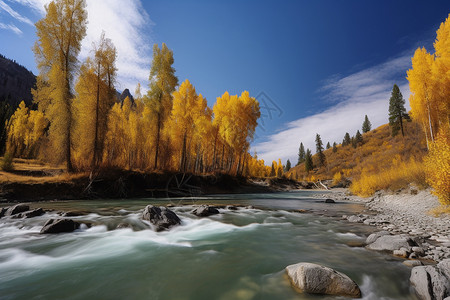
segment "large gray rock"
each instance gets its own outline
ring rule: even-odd
[[[421,299],[428,300],[442,300],[450,296],[450,259],[442,260],[437,266],[422,266],[414,267],[411,272],[410,282],[414,287],[417,294]]]
[[[8,208],[8,209],[5,214],[5,216],[13,216],[13,215],[21,213],[29,210],[29,206],[27,205],[22,204],[18,204],[16,205]]]
[[[142,219],[149,221],[155,226],[155,231],[160,231],[168,229],[173,226],[181,224],[180,218],[172,211],[165,207],[160,207],[149,205],[147,205],[144,210],[143,214]]]
[[[404,248],[410,251],[412,247],[417,245],[408,235],[383,235],[378,238],[372,243],[367,245],[366,247],[371,250],[384,251],[390,251],[390,252]]]
[[[374,242],[380,237],[385,235],[389,235],[391,234],[387,231],[380,231],[369,235],[367,239],[366,240],[366,244],[370,244]]]
[[[219,210],[218,210],[215,208],[207,205],[203,205],[201,206],[196,208],[191,212],[195,215],[200,217],[204,217],[209,216],[215,214],[219,214]]]
[[[51,234],[67,232],[72,232],[79,228],[80,228],[81,223],[76,222],[70,219],[49,219],[44,225],[40,232],[42,234]]]
[[[300,263],[292,265],[286,267],[286,272],[292,284],[298,289],[304,292],[318,294],[338,295],[356,298],[361,298],[361,292],[357,284],[345,274],[336,271],[330,268],[311,263]]]

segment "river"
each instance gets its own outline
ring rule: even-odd
[[[360,286],[364,299],[417,299],[409,285],[410,268],[403,265],[400,259],[359,247],[350,247],[352,243],[362,242],[374,229],[364,225],[349,223],[340,219],[340,215],[362,212],[364,205],[348,203],[325,204],[316,192],[303,191],[268,194],[224,195],[198,198],[172,199],[139,199],[51,202],[29,203],[33,208],[40,207],[51,211],[42,216],[29,219],[0,218],[0,299],[317,299],[342,299],[338,297],[301,294],[292,289],[283,269],[288,265],[300,262],[313,262],[333,268],[348,275]],[[126,222],[133,225],[135,229],[144,228],[140,219],[146,204],[165,205],[169,203],[179,205],[172,208],[182,220],[182,224],[167,231],[158,233],[148,229],[134,231],[130,228],[114,229],[119,223]],[[74,233],[43,235],[38,233],[47,219],[58,217],[58,211],[86,210],[87,215],[71,218],[92,223],[92,228],[83,227]],[[220,209],[221,214],[199,219],[190,213],[192,206],[203,203],[222,205],[235,204],[256,207],[234,211]],[[300,213],[294,210],[304,209],[310,212]]]

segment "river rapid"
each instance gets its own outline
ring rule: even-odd
[[[284,270],[287,265],[303,262],[313,262],[333,268],[346,274],[360,286],[364,299],[417,299],[409,285],[410,269],[394,257],[350,245],[362,242],[374,229],[370,227],[341,220],[342,214],[356,214],[364,209],[364,205],[345,202],[326,204],[317,192],[302,191],[270,194],[226,195],[197,198],[173,199],[139,199],[51,202],[29,203],[32,208],[42,207],[48,212],[43,216],[27,219],[0,218],[0,299],[341,299],[341,297],[300,294],[291,287]],[[143,209],[147,204],[160,205],[174,204],[173,211],[182,219],[182,224],[164,232],[155,232],[147,228],[141,219]],[[85,211],[87,215],[70,218],[91,223],[92,227],[82,226],[77,232],[42,236],[39,232],[47,219],[59,217],[60,211]],[[224,206],[230,204],[255,207],[233,211],[221,208],[219,214],[201,219],[191,214],[193,206],[204,203]],[[114,229],[122,222],[132,224],[134,228]],[[301,213],[296,210],[308,210]]]

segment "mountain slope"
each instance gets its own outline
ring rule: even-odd
[[[36,82],[36,76],[24,67],[14,61],[4,57],[3,55],[0,55],[0,101],[9,103],[11,106],[16,107],[22,100],[26,102],[27,105],[30,105],[32,101],[32,97],[31,90],[34,86]]]

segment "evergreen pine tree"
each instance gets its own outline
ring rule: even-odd
[[[313,164],[311,151],[308,148],[305,155],[305,171],[307,172],[311,171],[314,167]]]
[[[319,134],[316,134],[316,151],[318,155],[320,166],[324,166],[325,164],[325,156],[323,152],[323,144],[321,138]]]
[[[403,137],[404,135],[404,121],[410,121],[410,118],[406,111],[405,106],[405,101],[397,85],[394,84],[393,88],[389,102],[389,123],[391,130],[392,136],[396,136],[400,129]]]
[[[369,120],[367,115],[365,115],[365,119],[362,125],[362,132],[365,133],[370,131],[371,130],[371,126],[372,126],[370,121]]]
[[[270,177],[274,177],[276,175],[275,166],[274,168],[274,163],[272,163]]]
[[[335,141],[333,144],[333,148],[332,149],[333,153],[336,153],[337,151],[337,145]]]
[[[358,146],[362,145],[363,141],[363,139],[362,135],[358,129],[355,136],[355,140],[356,146]]]
[[[289,159],[288,159],[286,163],[285,170],[285,172],[289,171],[291,168],[291,163]]]
[[[342,143],[342,146],[346,146],[351,144],[351,139],[349,133],[347,132],[344,137],[344,139]]]
[[[304,148],[303,143],[301,143],[299,148],[298,159],[297,165],[298,165],[304,162],[305,160],[305,152]]]
[[[328,142],[326,146],[326,149],[330,149],[331,147],[330,142]]]

